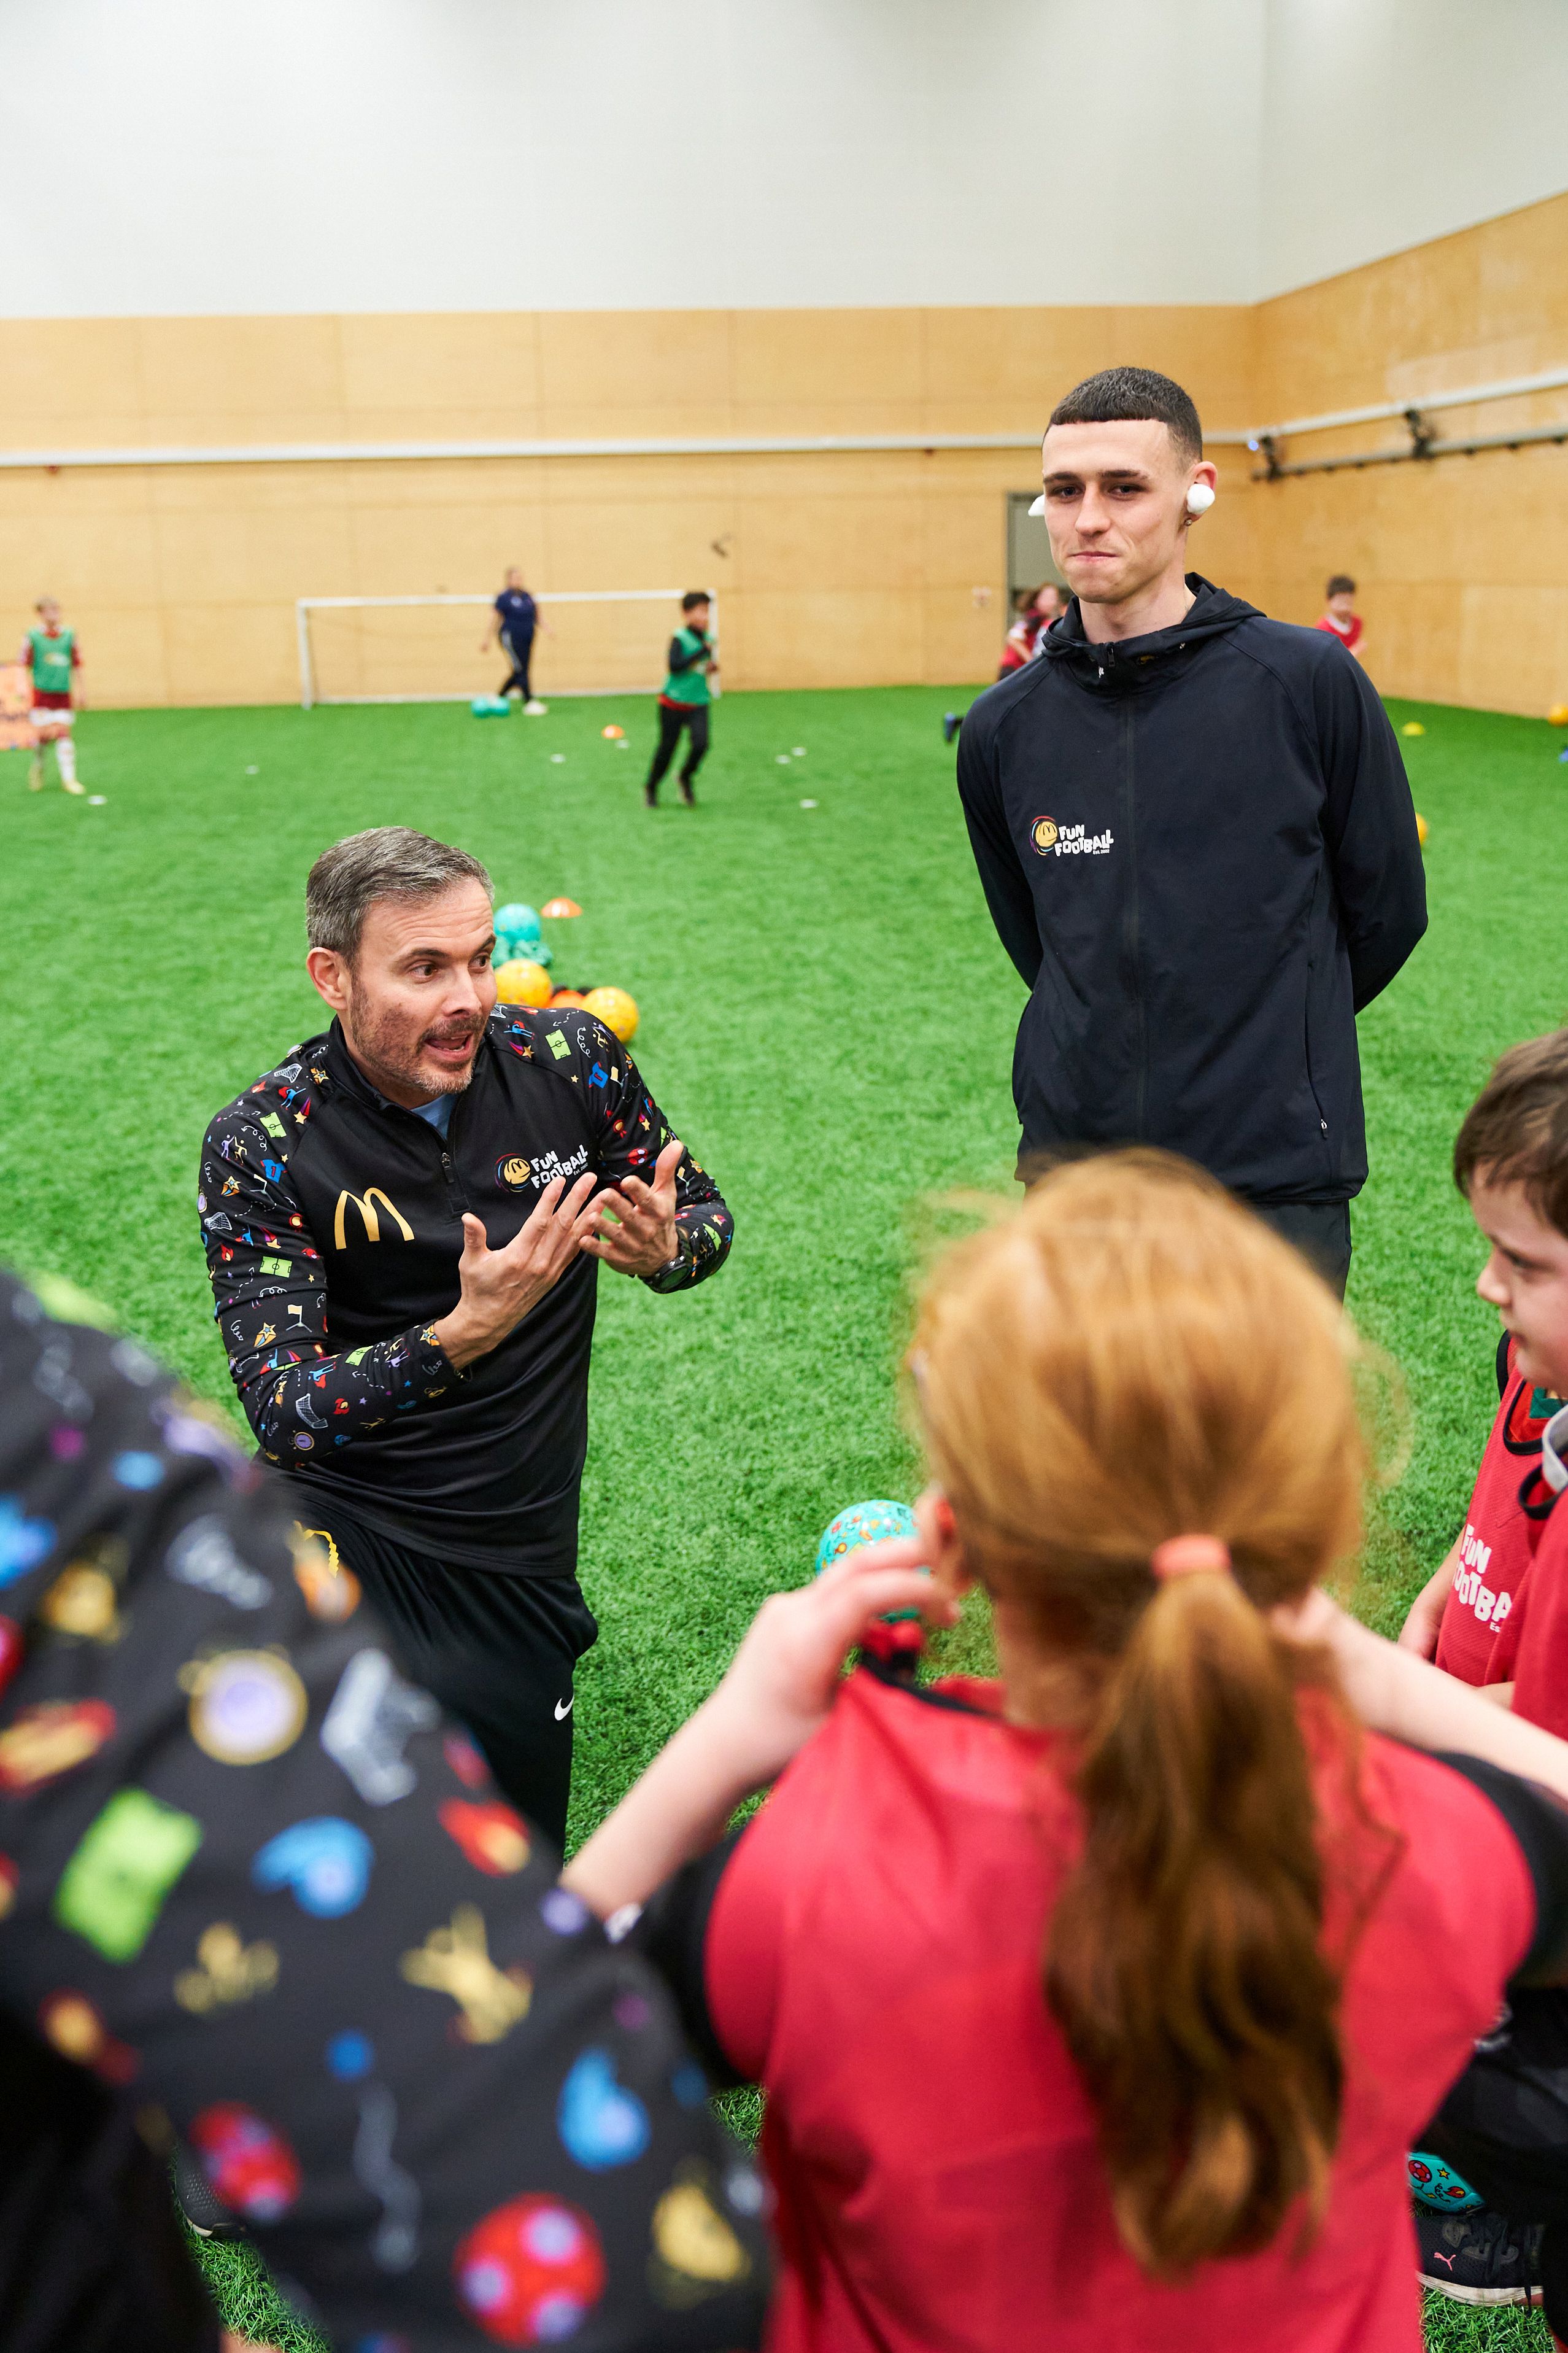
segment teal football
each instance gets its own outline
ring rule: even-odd
[[[1427,2151],[1419,2150],[1409,2153],[1406,2159],[1409,2186],[1413,2195],[1421,2204],[1434,2211],[1469,2211],[1480,2208],[1485,2201],[1462,2175],[1454,2170],[1440,2158]]]
[[[829,1524],[821,1539],[816,1563],[816,1574],[821,1575],[834,1561],[860,1547],[893,1538],[913,1536],[917,1532],[914,1514],[908,1505],[899,1502],[878,1499],[854,1504],[838,1513]]]
[[[537,910],[522,902],[509,902],[496,911],[493,920],[497,936],[516,944],[540,941],[542,934],[542,921]]]

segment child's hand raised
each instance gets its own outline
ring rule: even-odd
[[[672,1873],[716,1841],[737,1803],[774,1778],[826,1717],[846,1655],[877,1616],[890,1610],[916,1609],[935,1624],[954,1623],[959,1606],[924,1573],[919,1539],[899,1538],[848,1553],[806,1587],[771,1598],[760,1609],[718,1690],[678,1733],[564,1872],[562,1880],[605,1918],[641,1902]]]
[[[924,1567],[924,1548],[917,1537],[899,1537],[849,1552],[805,1588],[773,1596],[763,1603],[710,1703],[712,1728],[751,1788],[770,1782],[826,1719],[846,1656],[874,1620],[889,1610],[914,1609],[936,1625],[956,1623],[958,1606],[934,1587]]]

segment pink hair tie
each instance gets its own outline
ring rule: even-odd
[[[1150,1565],[1154,1577],[1159,1580],[1196,1573],[1230,1574],[1232,1563],[1229,1547],[1222,1540],[1208,1535],[1193,1534],[1176,1536],[1159,1545],[1152,1554]]]

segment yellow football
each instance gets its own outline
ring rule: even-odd
[[[617,987],[596,987],[588,993],[584,1001],[584,1008],[601,1021],[624,1043],[629,1043],[638,1027],[639,1012],[637,1003],[628,993]]]
[[[1427,841],[1429,830],[1428,823],[1418,811],[1415,819],[1419,843],[1424,847]]]
[[[1568,727],[1568,702],[1559,702],[1552,706],[1547,714],[1548,723],[1555,726]]]
[[[498,996],[502,1003],[538,1008],[548,1005],[552,995],[552,983],[548,973],[543,966],[531,960],[512,959],[498,966],[496,974]]]

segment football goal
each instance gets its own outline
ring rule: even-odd
[[[300,705],[468,700],[498,689],[509,666],[502,648],[479,652],[493,599],[492,594],[423,596],[300,597],[296,605]],[[657,692],[663,680],[668,640],[680,623],[681,590],[625,589],[537,594],[542,627],[534,638],[531,684],[540,697]],[[712,627],[716,634],[718,606],[714,598]]]

